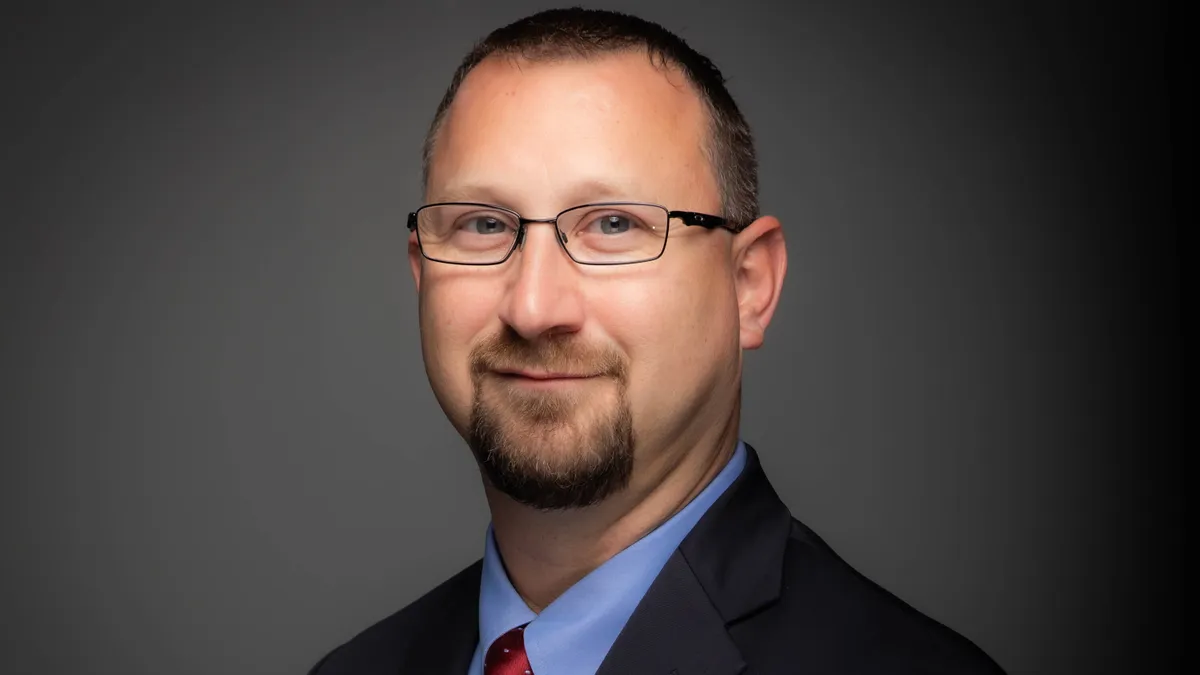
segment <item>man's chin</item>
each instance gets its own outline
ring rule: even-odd
[[[579,428],[578,422],[556,418],[542,419],[525,417],[519,420],[506,420],[495,425],[490,432],[486,450],[502,455],[505,461],[514,465],[539,467],[541,471],[550,474],[565,475],[587,463],[588,457],[595,458],[595,442]]]
[[[628,409],[624,408],[608,419],[580,421],[578,415],[540,419],[525,414],[515,415],[488,408],[475,408],[468,442],[490,484],[519,502],[540,509],[557,509],[589,506],[627,485],[633,462],[633,439]]]

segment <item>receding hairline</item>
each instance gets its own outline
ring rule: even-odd
[[[471,66],[454,85],[453,98],[436,113],[426,137],[423,148],[422,187],[427,190],[430,171],[436,144],[446,120],[462,86],[476,69],[484,63],[505,60],[520,68],[522,63],[538,65],[552,65],[558,63],[586,63],[638,53],[644,54],[653,68],[661,72],[669,84],[680,90],[686,89],[699,104],[705,118],[700,146],[715,180],[719,180],[715,143],[716,137],[717,112],[708,97],[703,94],[684,66],[668,56],[664,51],[641,42],[632,41],[623,45],[607,45],[586,50],[571,46],[552,43],[527,47],[496,49]]]

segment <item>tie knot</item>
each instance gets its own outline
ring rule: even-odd
[[[484,675],[533,675],[526,653],[524,643],[524,632],[526,624],[514,628],[497,638],[489,647],[484,658]]]

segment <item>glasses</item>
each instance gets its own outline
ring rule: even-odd
[[[525,218],[510,210],[486,203],[430,203],[409,214],[408,230],[416,232],[420,251],[426,259],[443,263],[465,265],[495,265],[505,262],[523,242],[527,225],[534,223],[554,224],[559,244],[574,262],[587,265],[623,265],[653,261],[664,253],[672,219],[677,219],[687,226],[698,226],[708,229],[723,228],[737,234],[745,227],[730,223],[723,217],[688,211],[671,211],[661,205],[632,202],[611,202],[587,204],[566,209],[553,218],[539,219]]]

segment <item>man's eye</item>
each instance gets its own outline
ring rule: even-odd
[[[497,234],[505,232],[507,228],[506,223],[501,220],[490,217],[474,217],[465,221],[461,228],[472,234]]]
[[[619,215],[607,215],[599,218],[594,222],[596,228],[602,234],[611,235],[624,233],[632,230],[635,226],[631,219],[627,217]]]

